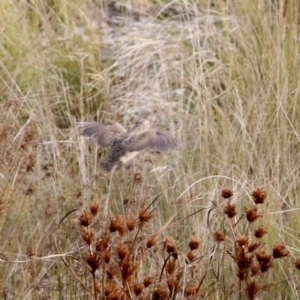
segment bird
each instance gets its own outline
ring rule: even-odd
[[[164,151],[170,149],[175,149],[178,145],[178,141],[175,137],[168,133],[151,128],[151,124],[149,120],[144,119],[136,123],[131,129],[127,130],[119,123],[115,121],[109,120],[102,122],[78,122],[77,124],[82,136],[89,137],[95,139],[101,148],[110,148],[108,155],[100,164],[102,168],[107,172],[109,172],[116,166],[124,164],[129,161],[141,151],[145,149],[160,151]]]

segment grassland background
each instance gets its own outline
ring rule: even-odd
[[[114,17],[108,17],[108,1],[51,0],[45,1],[25,1],[1,0],[0,6],[0,214],[1,259],[0,284],[5,299],[90,299],[58,258],[34,260],[28,263],[9,263],[4,260],[16,261],[58,253],[53,242],[59,220],[72,209],[84,207],[93,199],[101,199],[107,216],[137,211],[142,203],[151,201],[157,194],[162,193],[156,213],[156,228],[160,228],[173,217],[178,220],[202,208],[209,207],[214,203],[221,205],[220,192],[223,187],[232,187],[235,193],[234,200],[240,212],[251,203],[250,193],[256,187],[263,187],[269,195],[263,209],[264,217],[260,222],[268,226],[269,234],[265,241],[267,249],[277,241],[285,242],[292,253],[267,280],[274,282],[298,275],[291,260],[299,255],[300,147],[300,79],[299,75],[300,5],[297,0],[285,1],[238,0],[226,1],[179,0],[175,1],[121,1],[123,19],[117,23]],[[145,153],[135,160],[134,169],[117,171],[112,175],[104,175],[98,165],[104,151],[99,151],[93,142],[79,138],[75,123],[81,120],[101,120],[105,118],[116,120],[128,127],[141,118],[149,118],[159,127],[174,134],[180,141],[179,150],[165,154]],[[164,231],[165,236],[173,235],[183,247],[192,234],[201,238],[204,249],[210,249],[213,241],[207,225],[204,211]],[[74,215],[65,223],[64,232],[59,238],[62,253],[80,246],[80,239],[76,240],[77,225]],[[262,299],[298,299],[297,282],[292,280],[269,289]],[[232,274],[235,265],[229,261],[223,273]],[[223,219],[216,214],[213,225],[217,228]],[[134,177],[137,172],[142,173],[142,182],[137,184]],[[225,299],[221,292],[215,293],[215,299]]]

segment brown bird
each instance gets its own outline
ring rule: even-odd
[[[103,122],[80,122],[78,125],[82,135],[96,139],[99,146],[103,148],[110,147],[109,153],[105,160],[101,162],[101,167],[108,172],[112,170],[114,166],[127,162],[144,149],[148,149],[158,151],[162,151],[178,147],[178,140],[170,134],[155,130],[150,129],[150,122],[147,120],[143,120],[139,122],[133,127],[127,131],[121,124],[111,120]]]

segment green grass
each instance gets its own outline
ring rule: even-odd
[[[141,208],[151,203],[156,196],[161,195],[152,206],[156,215],[142,234],[144,240],[161,229],[156,251],[161,254],[163,241],[172,237],[185,252],[191,236],[199,237],[201,245],[201,276],[207,274],[201,288],[201,298],[206,299],[240,299],[246,296],[237,276],[237,265],[225,252],[235,251],[236,235],[251,235],[254,227],[263,224],[268,228],[268,236],[261,239],[268,254],[277,242],[285,243],[291,253],[288,257],[275,261],[269,272],[257,276],[259,283],[274,284],[257,295],[273,299],[299,299],[297,283],[299,272],[294,266],[294,259],[299,257],[300,143],[300,113],[299,46],[300,6],[298,1],[202,1],[140,1],[143,5],[138,8],[137,1],[121,1],[126,19],[117,25],[105,22],[108,1],[17,1],[5,0],[0,2],[0,118],[0,216],[1,258],[0,283],[4,299],[92,299],[93,289],[83,288],[75,274],[84,282],[91,282],[91,275],[85,267],[86,256],[80,247],[84,246],[78,223],[78,212],[71,214],[58,226],[61,219],[72,209],[87,209],[94,198],[101,202],[101,228],[96,227],[99,235],[111,217],[118,215],[138,215]],[[157,126],[174,134],[180,141],[179,149],[165,154],[141,153],[131,170],[122,169],[108,175],[102,173],[99,162],[106,151],[98,150],[94,142],[79,137],[75,122],[106,119],[116,120],[129,127],[138,119],[149,118]],[[229,226],[238,220],[228,220],[223,211],[225,204],[220,196],[222,188],[231,187],[235,194],[232,200],[240,217],[252,204],[251,192],[259,186],[267,191],[267,200],[261,208],[264,217],[249,225],[244,216],[233,231]],[[139,281],[148,273],[154,276],[163,267],[147,257],[136,275]],[[218,244],[213,239],[212,230],[222,230],[228,234],[227,242]],[[73,255],[78,261],[68,257],[69,270],[59,257],[51,256],[78,249]],[[140,21],[134,21],[135,13],[132,7],[141,11]]]

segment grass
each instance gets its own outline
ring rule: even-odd
[[[5,0],[0,3],[1,16],[0,23],[0,96],[0,216],[1,258],[0,283],[3,299],[40,299],[261,299],[298,299],[299,261],[299,187],[300,159],[299,142],[300,122],[299,41],[300,7],[298,1],[263,2],[259,1],[156,1],[120,1],[121,19],[107,17],[108,1],[17,1]],[[146,152],[139,155],[132,168],[104,175],[98,163],[105,154],[93,142],[79,137],[75,122],[106,119],[116,120],[129,127],[138,119],[149,118],[157,126],[174,134],[180,141],[179,150],[159,154]],[[254,191],[267,192],[263,204],[255,203]],[[254,233],[260,225],[269,232],[259,239]],[[102,236],[108,237],[107,247],[99,245]],[[252,223],[250,213],[263,215]],[[102,256],[108,248],[111,256],[108,262]],[[118,7],[109,6],[111,14],[117,13]],[[229,198],[224,197],[224,191],[233,191]],[[97,206],[97,212],[93,213],[92,205]],[[152,218],[142,219],[143,213]],[[121,223],[113,230],[114,222]]]

